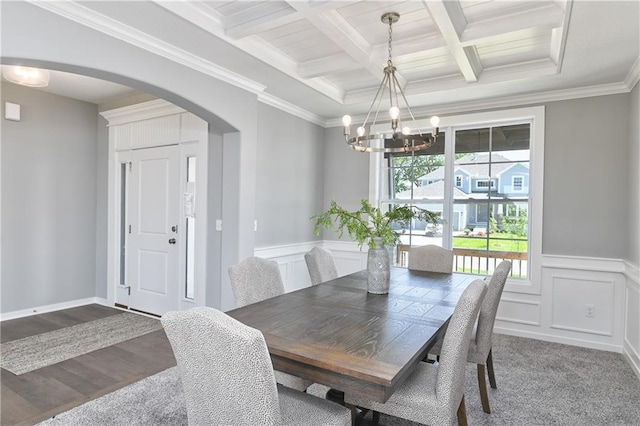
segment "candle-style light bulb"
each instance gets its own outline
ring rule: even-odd
[[[432,127],[436,128],[439,127],[440,120],[438,116],[432,116],[430,120]]]
[[[407,135],[411,134],[411,129],[408,127],[406,126],[402,128],[402,133],[403,135]]]
[[[357,128],[357,133],[359,137],[360,137],[364,136],[365,132],[365,128],[362,126],[361,126]]]
[[[392,106],[389,110],[390,118],[393,120],[397,120],[399,116],[400,112],[398,107],[396,106]]]
[[[346,127],[350,126],[352,120],[351,116],[347,115],[344,115],[342,118],[342,122],[344,127]]]

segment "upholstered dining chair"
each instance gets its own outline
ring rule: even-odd
[[[338,278],[338,274],[333,256],[329,251],[318,247],[314,247],[309,252],[304,255],[311,280],[312,285],[315,285]]]
[[[283,294],[285,290],[280,271],[277,262],[257,257],[250,257],[237,264],[229,267],[228,271],[236,305],[237,308],[241,307]],[[314,383],[283,372],[275,371],[275,374],[277,382],[286,386],[303,392],[309,386]]]
[[[337,404],[276,384],[271,361],[264,337],[260,331],[245,325],[216,309],[205,307],[198,307],[183,311],[174,311],[164,314],[161,321],[174,352],[185,395],[188,423],[198,425],[332,425],[351,426],[351,414],[349,410]]]
[[[443,273],[453,273],[453,250],[446,249],[435,245],[425,245],[427,246],[414,247],[410,248],[408,263],[408,269],[413,270],[427,271]]]
[[[497,388],[493,366],[492,351],[492,342],[493,330],[498,307],[500,300],[507,278],[512,266],[511,261],[503,260],[496,268],[492,276],[489,281],[487,293],[482,303],[478,317],[477,325],[471,337],[467,358],[468,362],[477,364],[477,370],[478,382],[483,412],[490,413],[490,408],[485,376],[485,365],[488,374],[490,385],[493,389]],[[438,341],[430,351],[430,353],[441,357],[442,342]]]
[[[354,411],[356,406],[412,421],[433,426],[442,425],[452,425],[457,416],[459,426],[467,424],[464,396],[466,355],[468,350],[470,337],[480,306],[487,289],[485,281],[480,279],[474,281],[465,289],[456,306],[444,338],[441,361],[437,364],[421,362],[406,380],[389,398],[386,403],[381,403],[345,393],[345,402]]]

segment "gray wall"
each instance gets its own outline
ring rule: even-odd
[[[0,308],[2,313],[96,296],[96,236],[97,134],[96,105],[78,101],[7,83],[2,83],[2,102],[10,101],[21,105],[22,119],[19,123],[2,119],[2,141],[1,187],[2,205],[2,300]]]
[[[326,129],[325,136],[326,144],[324,171],[325,186],[324,197],[324,208],[328,208],[332,199],[335,199],[338,204],[350,210],[359,208],[361,199],[369,197],[369,169],[370,155],[353,150],[345,142],[342,127]]]
[[[629,134],[629,153],[628,158],[629,164],[628,169],[629,175],[628,180],[629,184],[628,193],[629,202],[628,207],[628,227],[629,243],[628,252],[626,259],[637,267],[640,267],[640,84],[637,82],[630,96],[630,106],[629,115],[630,119]]]
[[[546,107],[545,163],[543,254],[570,255],[622,259],[627,255],[628,176],[629,130],[629,94],[620,94],[549,103]]]
[[[256,247],[263,247],[303,242],[318,239],[313,233],[313,225],[309,218],[323,210],[323,185],[324,129],[320,127],[265,104],[259,104],[258,113],[258,129],[259,139],[257,151],[256,190],[256,217],[258,221],[258,227],[256,235]]]

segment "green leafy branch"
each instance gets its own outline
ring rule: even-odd
[[[337,229],[341,238],[346,231],[351,238],[358,242],[361,249],[365,242],[371,248],[376,248],[378,244],[377,239],[379,239],[382,246],[392,246],[398,243],[401,233],[393,229],[393,225],[397,223],[402,229],[408,227],[414,218],[431,222],[436,224],[440,214],[413,206],[395,206],[385,212],[378,208],[371,205],[366,199],[361,199],[361,209],[351,212],[339,206],[332,200],[330,209],[323,213],[312,217],[310,220],[315,220],[314,234],[319,235],[320,228]]]

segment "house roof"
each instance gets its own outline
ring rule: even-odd
[[[455,172],[461,171],[466,173],[473,178],[488,178],[489,164],[489,157],[488,153],[480,153],[478,154],[470,154],[455,160]],[[491,157],[491,173],[493,177],[497,177],[502,173],[517,164],[521,164],[528,168],[528,162],[522,162],[514,163],[506,157],[497,153],[493,153]],[[444,179],[444,165],[431,172],[420,177],[421,180],[440,180]]]
[[[413,199],[443,200],[444,188],[444,181],[441,180],[428,185],[417,187],[413,189]],[[471,194],[467,194],[457,188],[454,188],[454,199],[461,200],[469,199]],[[396,194],[396,199],[412,199],[411,189]]]

